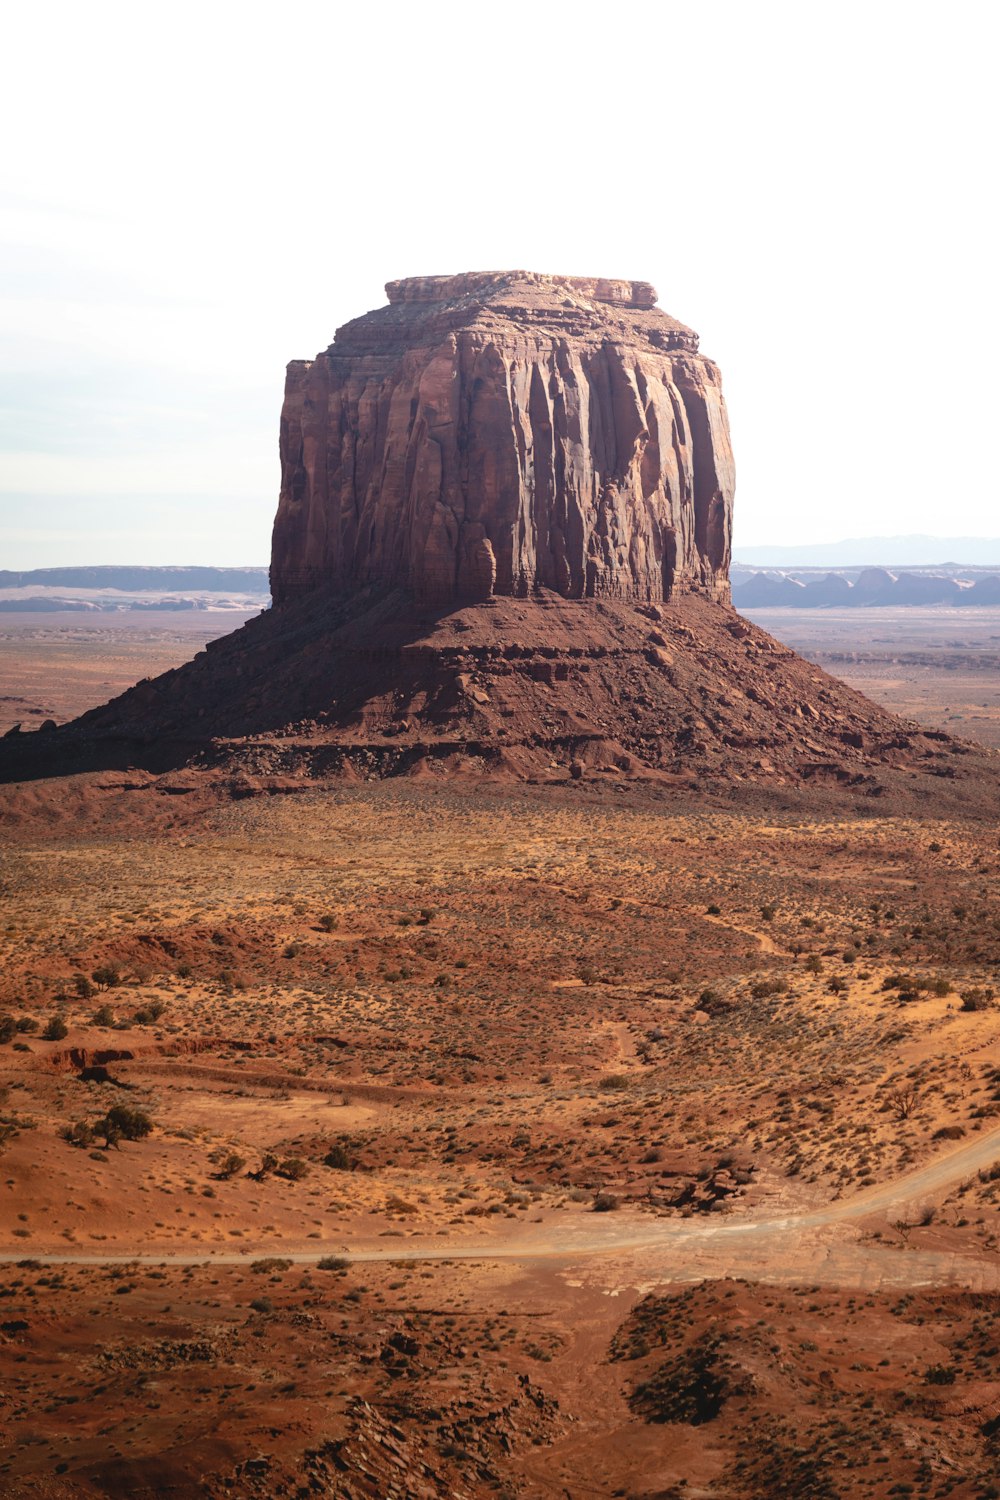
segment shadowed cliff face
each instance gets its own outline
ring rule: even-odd
[[[726,599],[734,473],[718,367],[697,353],[697,335],[654,307],[656,293],[648,284],[508,272],[407,280],[388,285],[389,306],[347,324],[317,360],[289,365],[281,428],[282,489],[274,532],[270,583],[276,603],[319,587],[339,592],[370,584],[407,587],[422,603],[440,606],[548,588],[567,598],[604,597],[653,602],[690,590]]]

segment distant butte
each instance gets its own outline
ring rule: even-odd
[[[734,470],[720,376],[692,330],[658,309],[649,283],[508,271],[405,279],[388,285],[388,304],[345,325],[317,359],[290,364],[281,421],[282,482],[270,562],[274,607],[179,667],[62,727],[8,737],[0,747],[0,779],[14,780],[113,767],[168,775],[162,790],[186,790],[200,773],[230,796],[303,789],[332,778],[443,775],[596,787],[633,781],[744,796],[753,785],[781,791],[974,803],[997,778],[984,753],[901,721],[767,636],[730,607],[729,575]]]

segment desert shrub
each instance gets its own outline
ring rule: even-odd
[[[302,951],[302,943],[294,941],[287,944],[283,951],[283,956],[289,959],[297,957]]]
[[[224,1153],[218,1164],[216,1175],[219,1179],[228,1180],[238,1175],[246,1165],[245,1158],[235,1152]]]
[[[133,1021],[138,1024],[153,1024],[162,1016],[166,1008],[165,1003],[160,1000],[152,1000],[133,1013]]]
[[[293,1263],[289,1258],[271,1256],[258,1259],[252,1262],[250,1266],[251,1271],[259,1274],[283,1272],[291,1268]]]
[[[321,1270],[336,1271],[343,1271],[348,1269],[350,1265],[350,1261],[346,1258],[341,1256],[325,1256],[318,1260],[317,1265],[317,1269]]]
[[[104,1137],[106,1147],[118,1146],[121,1140],[136,1141],[144,1138],[149,1135],[154,1127],[151,1119],[144,1111],[122,1104],[118,1104],[111,1107],[105,1116],[96,1122],[93,1127],[96,1134]]]
[[[249,1305],[252,1310],[261,1314],[270,1314],[273,1310],[273,1303],[270,1298],[263,1296],[252,1297]]]
[[[100,991],[116,987],[122,982],[122,975],[119,969],[110,963],[106,963],[97,967],[92,973],[91,977]]]
[[[926,1383],[940,1386],[954,1384],[957,1373],[956,1367],[952,1365],[935,1364],[927,1368],[924,1373],[924,1379]]]
[[[619,1198],[612,1193],[601,1190],[594,1198],[592,1207],[594,1212],[606,1212],[616,1210],[619,1206]]]
[[[809,973],[816,974],[820,974],[823,969],[822,959],[816,954],[810,954],[806,959],[805,964],[805,968]]]
[[[914,1000],[921,994],[929,993],[942,997],[952,992],[952,986],[942,975],[934,976],[914,974],[906,972],[894,972],[885,977],[880,988],[884,991],[898,990],[901,1000]]]
[[[16,1025],[17,1032],[23,1034],[30,1034],[38,1031],[38,1021],[32,1016],[23,1015],[17,1018]]]
[[[327,1167],[337,1170],[347,1171],[352,1169],[353,1163],[348,1151],[342,1143],[337,1142],[330,1146],[324,1158],[324,1163]]]
[[[11,1042],[17,1034],[17,1024],[14,1016],[8,1013],[3,1013],[0,1017],[0,1044],[5,1044]]]
[[[837,994],[841,994],[847,991],[849,987],[847,981],[841,976],[833,975],[828,979],[827,988],[830,993]]]
[[[42,1033],[42,1039],[49,1041],[58,1041],[64,1039],[68,1034],[68,1028],[61,1016],[53,1015],[48,1021]]]
[[[771,978],[767,979],[760,979],[752,982],[750,991],[753,998],[758,999],[768,998],[774,995],[787,993],[789,987],[786,980],[779,978]]]
[[[713,903],[707,906],[706,911],[706,915],[717,916],[721,915],[721,909],[718,905]]]
[[[79,973],[73,976],[73,981],[76,995],[81,999],[91,999],[95,991],[94,986],[85,974]]]
[[[114,1026],[116,1019],[115,1014],[112,1008],[109,1004],[102,1004],[95,1012],[92,1018],[93,1024],[102,1027],[110,1027]]]
[[[337,927],[337,919],[335,915],[331,913],[325,913],[319,919],[318,925],[324,932],[331,932]]]
[[[290,1181],[301,1181],[308,1173],[308,1163],[301,1158],[292,1157],[280,1161],[276,1169],[278,1175]]]
[[[769,922],[773,921],[777,911],[776,903],[770,902],[763,904],[760,908],[760,916],[765,922]]]
[[[715,1018],[725,1015],[735,1009],[735,1003],[714,989],[708,988],[701,992],[696,1003],[696,1008]]]
[[[279,1164],[278,1159],[273,1153],[265,1153],[262,1158],[260,1165],[257,1169],[249,1174],[255,1181],[261,1181],[276,1170]]]
[[[995,998],[995,994],[992,988],[974,988],[961,992],[960,996],[962,1012],[975,1012],[987,1010],[992,1007]]]
[[[601,1079],[598,1086],[602,1091],[622,1091],[627,1089],[629,1081],[627,1076],[622,1074],[611,1074]]]
[[[86,1148],[92,1145],[94,1138],[94,1128],[85,1121],[78,1121],[63,1127],[60,1133],[62,1139],[79,1148]]]
[[[966,1132],[965,1128],[958,1124],[939,1127],[932,1135],[932,1140],[945,1139],[952,1140],[964,1138]]]

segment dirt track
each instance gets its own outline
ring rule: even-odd
[[[456,1245],[443,1243],[344,1246],[328,1243],[316,1249],[291,1251],[260,1246],[251,1252],[213,1255],[174,1253],[100,1255],[44,1254],[30,1257],[47,1265],[153,1264],[157,1265],[244,1264],[269,1253],[305,1265],[337,1252],[357,1262],[460,1260],[579,1260],[615,1256],[613,1280],[620,1282],[688,1282],[732,1276],[782,1284],[805,1280],[831,1286],[915,1286],[958,1283],[976,1289],[1000,1287],[1000,1263],[945,1253],[887,1246],[830,1231],[869,1218],[903,1216],[907,1205],[917,1205],[995,1161],[1000,1153],[1000,1130],[994,1130],[891,1182],[806,1212],[778,1217],[722,1217],[705,1220],[654,1220],[633,1214],[595,1215],[585,1211],[537,1225],[524,1225],[502,1239]],[[25,1259],[23,1252],[0,1253],[0,1264]]]

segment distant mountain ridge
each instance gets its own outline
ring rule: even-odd
[[[947,566],[937,570],[902,569],[897,572],[878,567],[821,571],[804,569],[788,571],[773,570],[748,573],[744,567],[734,569],[732,598],[735,608],[742,610],[788,607],[801,609],[839,607],[868,608],[872,607],[946,605],[963,607],[1000,605],[1000,573],[969,569],[971,576],[956,576]]]
[[[0,569],[0,589],[35,587],[55,587],[87,589],[118,589],[131,592],[156,590],[170,592],[184,591],[237,592],[269,595],[268,567],[246,567],[107,565],[109,566],[60,567],[18,571]]]
[[[794,568],[799,566],[838,567],[876,566],[889,567],[937,566],[947,563],[987,566],[1000,565],[1000,538],[966,537],[937,537],[921,534],[898,536],[866,537],[826,543],[781,545],[733,546],[733,562],[756,567]]]

